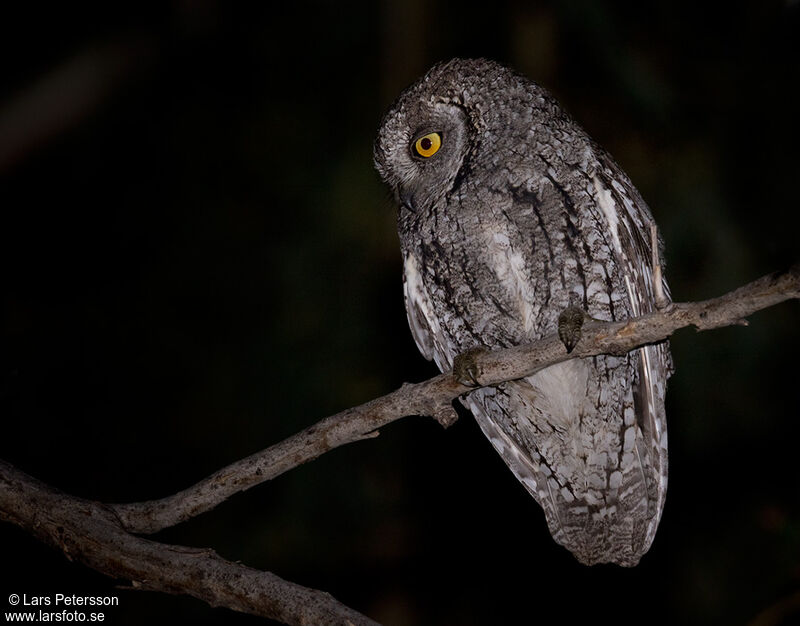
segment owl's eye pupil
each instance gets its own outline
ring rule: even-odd
[[[431,132],[417,139],[413,144],[413,148],[417,156],[427,158],[433,156],[440,148],[442,144],[442,135],[437,132]]]

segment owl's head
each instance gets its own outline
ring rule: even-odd
[[[417,212],[443,198],[452,187],[465,164],[477,137],[477,130],[455,81],[446,70],[456,61],[436,66],[421,79],[402,93],[383,119],[374,148],[374,158],[376,169],[393,191],[402,210]]]
[[[433,210],[455,192],[473,170],[489,174],[497,162],[510,162],[504,153],[531,131],[537,120],[536,113],[550,106],[550,98],[538,86],[504,66],[484,59],[455,59],[435,66],[423,77],[403,92],[384,117],[374,147],[375,168],[394,193],[401,210],[411,215]]]

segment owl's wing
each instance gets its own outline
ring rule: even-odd
[[[467,400],[482,429],[520,481],[543,506],[553,536],[586,563],[611,561],[633,566],[651,544],[663,506],[666,483],[666,435],[663,402],[665,381],[670,369],[666,346],[648,346],[622,357],[600,356],[587,360],[572,360],[547,369],[528,379],[474,391]],[[592,257],[588,246],[574,246],[573,255],[591,255],[578,265],[598,267],[608,281],[613,273],[616,290],[627,302],[610,315],[622,318],[651,311],[654,306],[649,230],[650,218],[648,209],[626,177],[612,161],[597,160],[595,169],[586,179],[586,170],[576,173],[573,190],[577,195],[579,182],[585,193],[573,210],[591,212],[592,229],[608,237],[603,247],[613,256]],[[433,358],[442,371],[450,368],[453,355],[471,346],[453,333],[452,318],[440,301],[437,309],[427,290],[434,281],[411,250],[404,254],[404,288],[408,320],[417,345],[427,359]],[[544,275],[542,289],[527,282],[523,270],[512,263],[516,257],[507,237],[499,237],[492,258],[501,261],[500,283],[518,285],[509,289],[522,308],[533,312],[526,319],[541,321],[546,333],[559,309],[567,306],[569,293],[559,287],[558,274]],[[552,194],[545,199],[522,193],[519,202],[551,202],[550,207],[559,207],[559,186],[554,176]],[[497,345],[518,343],[521,332],[518,328],[507,337],[495,336]],[[517,218],[542,221],[535,210],[508,211]],[[535,226],[518,225],[514,232],[537,233]],[[550,248],[546,233],[533,247]],[[505,321],[492,326],[495,330],[509,327]]]
[[[597,167],[592,176],[592,184],[590,191],[595,206],[600,208],[609,228],[615,258],[624,275],[633,314],[638,315],[653,311],[655,307],[655,291],[653,282],[652,247],[650,228],[655,222],[646,203],[626,175],[611,157],[600,148],[595,146],[597,157]],[[664,266],[663,243],[659,234],[657,243],[659,262]],[[668,299],[670,294],[663,272],[661,286]]]
[[[652,246],[650,227],[654,222],[647,205],[625,174],[607,153],[598,150],[598,167],[592,179],[595,200],[608,222],[616,263],[622,273],[630,305],[630,315],[639,316],[655,310],[655,293]],[[636,379],[633,388],[636,417],[641,432],[637,434],[637,445],[645,472],[649,465],[658,479],[658,484],[648,484],[648,508],[652,508],[656,513],[651,520],[649,532],[654,535],[663,506],[667,480],[667,437],[664,404],[666,380],[674,370],[667,341],[654,346],[646,346],[637,350],[639,356]],[[669,299],[669,289],[661,273],[663,294]],[[659,250],[659,262],[663,264],[663,252]],[[654,242],[662,249],[660,242]]]
[[[543,506],[552,535],[585,563],[610,562],[634,566],[652,542],[663,509],[667,476],[666,423],[664,409],[665,382],[672,369],[667,344],[643,347],[621,357],[605,356],[568,361],[546,369],[526,379],[476,391],[467,400],[482,429],[520,481]],[[587,274],[580,274],[587,292],[590,272],[614,281],[620,300],[604,309],[601,298],[592,300],[589,313],[612,320],[641,315],[655,309],[649,210],[624,173],[599,150],[594,172],[576,171],[570,198],[553,175],[553,188],[560,193],[568,211],[585,211],[585,220],[605,241],[600,247],[610,255],[595,256],[589,245],[568,247],[562,259],[565,264],[571,252]],[[554,279],[545,289],[551,306],[545,317],[566,304],[567,294]],[[546,208],[560,205],[557,192],[537,198]],[[579,204],[569,205],[575,197]]]
[[[435,359],[440,369],[444,369],[437,354],[442,354],[442,350],[435,350],[435,334],[441,335],[441,329],[437,318],[433,312],[433,307],[428,295],[424,288],[418,262],[413,253],[407,252],[404,259],[404,267],[403,278],[405,305],[410,329],[418,349],[427,360]]]

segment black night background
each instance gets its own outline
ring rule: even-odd
[[[676,301],[709,298],[800,260],[800,1],[747,2],[465,1],[388,0],[352,3],[226,3],[207,0],[145,4],[8,3],[0,11],[0,458],[68,493],[109,503],[166,496],[325,417],[438,372],[418,354],[406,324],[393,204],[372,167],[372,143],[382,114],[394,98],[435,62],[455,56],[486,56],[508,64],[547,87],[625,169],[652,209],[667,243],[667,275]],[[756,314],[747,328],[678,332],[671,341],[676,368],[667,393],[671,478],[665,511],[654,545],[636,569],[582,566],[550,538],[543,515],[466,413],[446,432],[430,418],[408,417],[385,428],[377,439],[345,446],[154,537],[171,543],[213,548],[223,556],[324,591],[373,618],[390,625],[579,622],[779,625],[800,622],[799,304],[796,300]],[[9,593],[119,595],[121,606],[108,610],[108,623],[258,624],[263,621],[185,597],[115,589],[119,584],[38,543],[14,525],[0,524],[0,604],[6,612]]]

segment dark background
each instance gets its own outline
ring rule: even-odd
[[[167,495],[326,416],[436,373],[416,351],[405,320],[393,206],[371,165],[371,144],[382,114],[397,94],[436,61],[456,56],[486,56],[508,63],[547,87],[627,171],[652,208],[667,242],[668,277],[676,300],[708,298],[799,260],[800,4],[796,1],[708,2],[435,2],[386,0],[348,4],[163,2],[150,9],[113,3],[93,7],[51,3],[0,10],[0,457],[66,492],[106,501],[132,501]],[[215,548],[223,556],[326,591],[374,618],[393,625],[531,623],[554,616],[567,623],[788,624],[800,619],[800,503],[798,368],[800,306],[794,301],[754,315],[749,328],[678,332],[672,343],[677,370],[669,386],[670,492],[654,546],[636,569],[582,566],[551,540],[541,512],[467,416],[446,432],[428,418],[412,417],[391,425],[375,440],[346,446],[156,537],[168,542]],[[254,624],[260,621],[183,597],[115,590],[115,582],[75,564],[7,524],[0,526],[0,607],[9,593],[119,595],[123,606],[107,611],[110,624],[186,621],[199,624]]]

